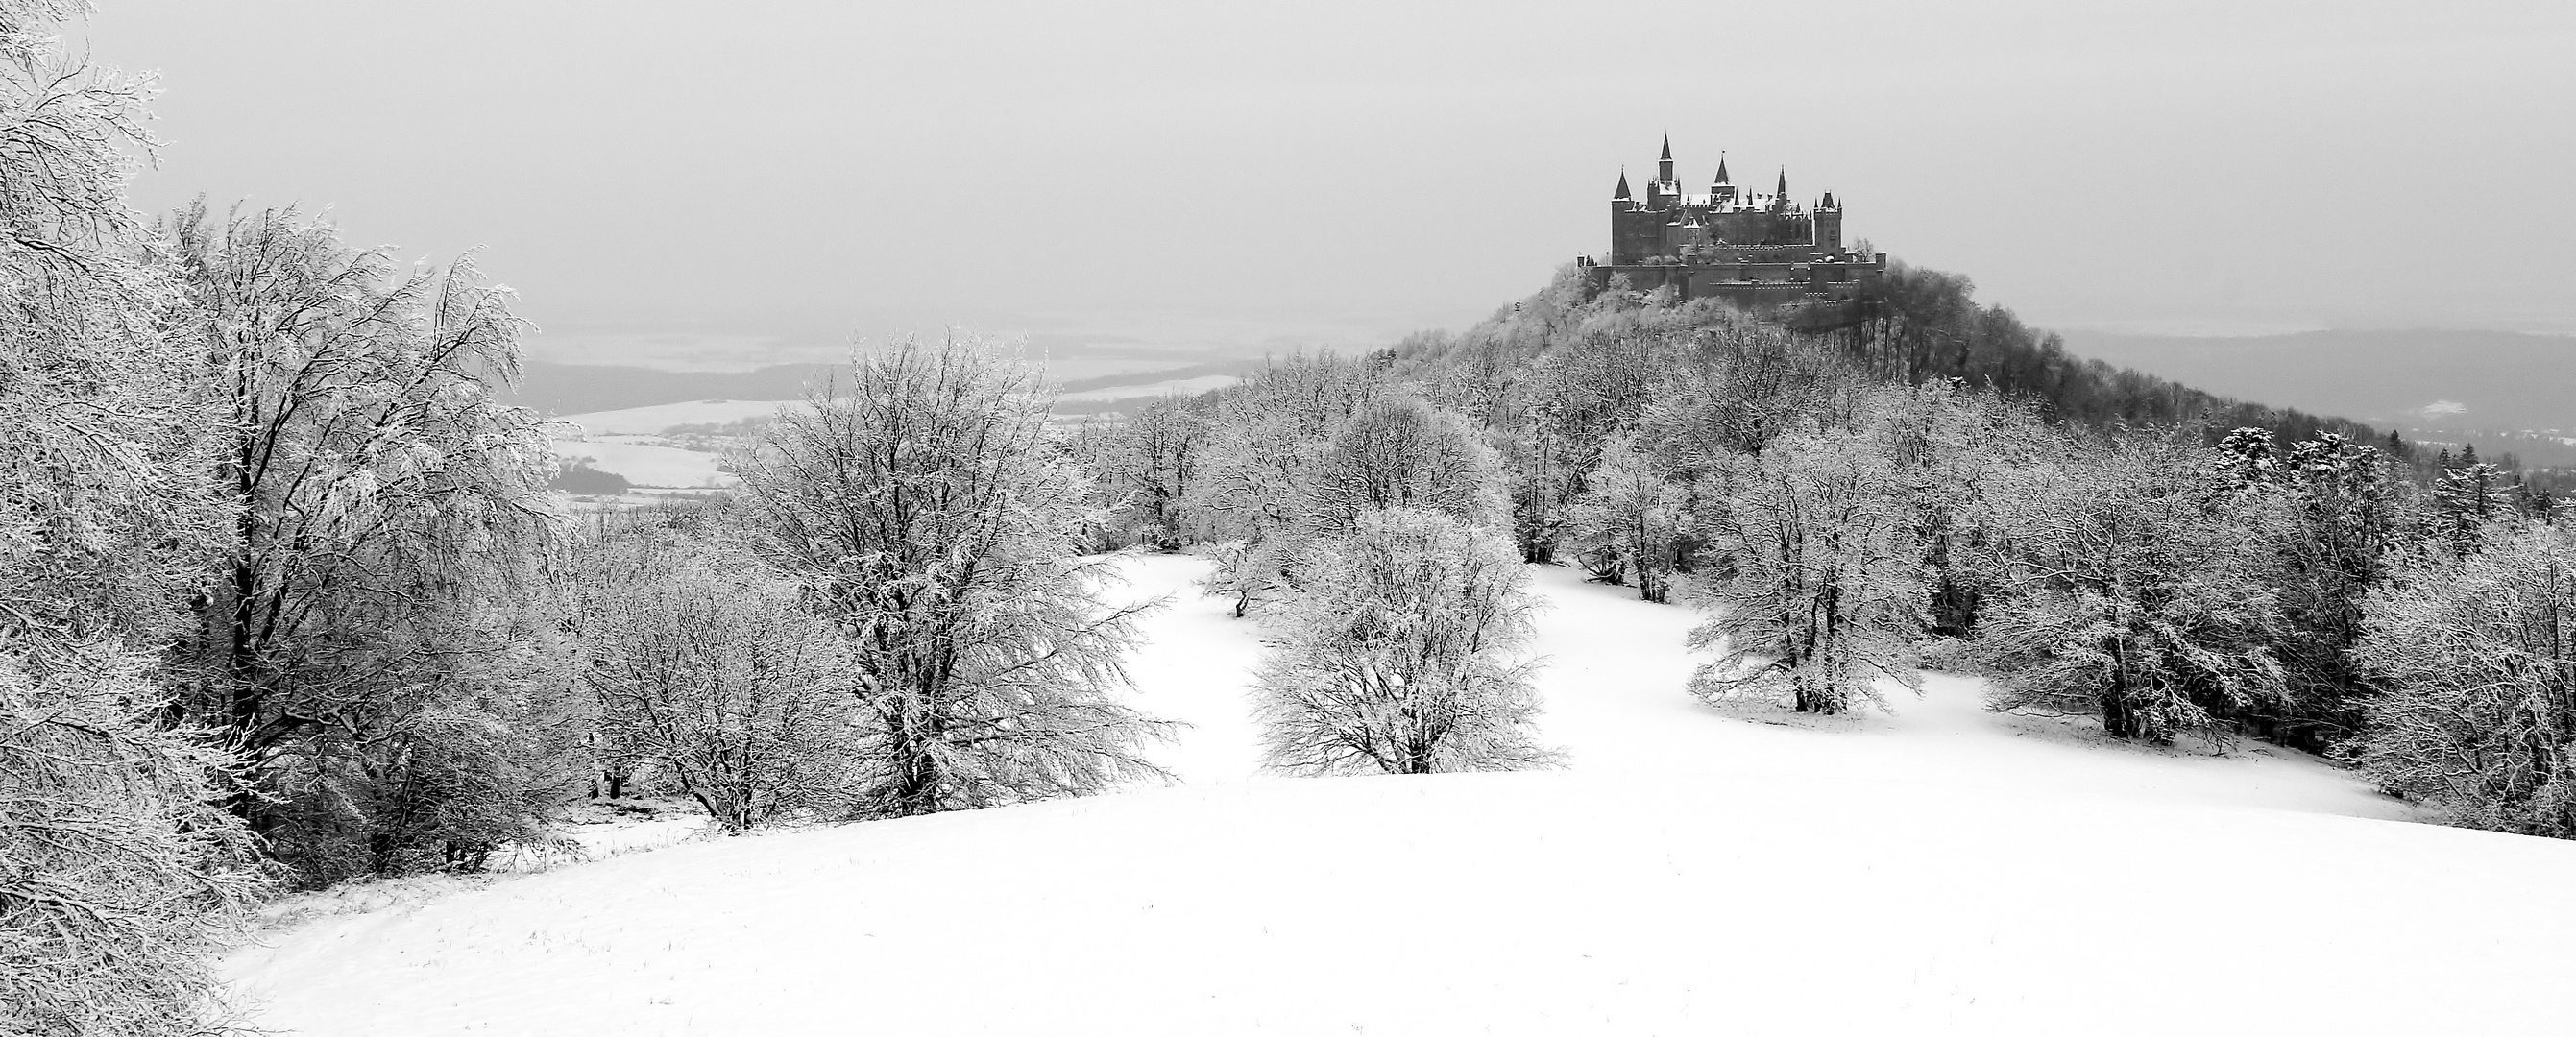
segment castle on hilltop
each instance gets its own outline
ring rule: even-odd
[[[1670,286],[1681,300],[1715,296],[1755,309],[1849,298],[1858,286],[1886,271],[1886,254],[1854,252],[1843,243],[1843,205],[1829,192],[1807,207],[1789,199],[1784,168],[1773,193],[1744,192],[1733,184],[1723,155],[1706,195],[1686,195],[1676,178],[1669,136],[1665,137],[1655,179],[1647,183],[1642,200],[1633,194],[1623,169],[1611,202],[1611,247],[1607,258],[1579,257],[1595,289],[1608,287],[1617,275],[1634,289],[1648,291]]]

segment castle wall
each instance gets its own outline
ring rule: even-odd
[[[1615,264],[1628,264],[1640,262],[1647,257],[1662,253],[1664,227],[1671,217],[1668,213],[1623,209],[1614,204],[1612,216],[1612,235],[1611,262]]]

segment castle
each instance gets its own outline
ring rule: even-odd
[[[1886,254],[1854,252],[1844,245],[1842,204],[1829,192],[1807,208],[1789,200],[1784,169],[1772,194],[1741,191],[1733,184],[1723,155],[1707,195],[1685,195],[1675,175],[1669,136],[1665,137],[1655,179],[1646,185],[1643,199],[1633,196],[1623,169],[1611,202],[1611,249],[1606,259],[1578,258],[1596,288],[1607,288],[1614,276],[1622,276],[1631,288],[1647,291],[1670,286],[1681,300],[1713,296],[1754,308],[1846,299],[1857,286],[1886,271]]]

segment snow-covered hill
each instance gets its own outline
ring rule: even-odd
[[[2104,743],[2075,723],[1984,714],[1973,681],[1941,677],[1897,715],[1810,726],[1771,709],[1710,710],[1680,692],[1689,614],[1544,570],[1547,736],[1572,755],[1566,772],[1329,780],[1261,778],[1239,691],[1259,648],[1252,627],[1185,589],[1199,562],[1142,557],[1125,563],[1139,595],[1179,590],[1136,669],[1148,707],[1196,725],[1162,757],[1186,784],[1076,801],[694,844],[465,887],[375,911],[310,919],[235,957],[229,972],[272,1029],[315,1034],[1104,1034],[2553,1032],[2569,1025],[2557,993],[2576,952],[2576,844],[2400,823],[2406,810],[2317,761],[2255,746],[2161,752]]]

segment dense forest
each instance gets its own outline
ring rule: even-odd
[[[2382,787],[2466,824],[2558,837],[2576,834],[2576,512],[2501,464],[2434,456],[2350,423],[2242,405],[2078,359],[1948,275],[1900,268],[1847,308],[1762,315],[1584,283],[1573,271],[1478,326],[1361,355],[1282,355],[1230,388],[1070,425],[1050,418],[1050,388],[1005,349],[957,339],[869,349],[731,458],[743,488],[726,499],[571,519],[535,413],[510,404],[526,322],[470,260],[405,265],[293,210],[135,214],[121,192],[144,133],[144,85],[69,60],[44,36],[71,4],[0,0],[0,624],[0,1028],[37,1035],[208,1032],[224,1026],[206,962],[249,911],[278,890],[423,871],[471,871],[559,840],[551,822],[576,801],[651,792],[694,799],[722,831],[891,818],[1086,794],[1161,775],[1141,749],[1171,732],[1123,696],[1140,609],[1103,593],[1113,551],[1191,551],[1208,557],[1207,587],[1272,645],[1248,692],[1274,768],[1293,774],[1407,773],[1551,766],[1531,722],[1528,567],[1561,564],[1701,616],[1699,677],[1673,695],[1752,698],[1811,713],[1902,708],[1926,666],[1991,677],[1995,708],[2095,717],[2111,736],[2160,744],[2251,735],[2348,759]]]

